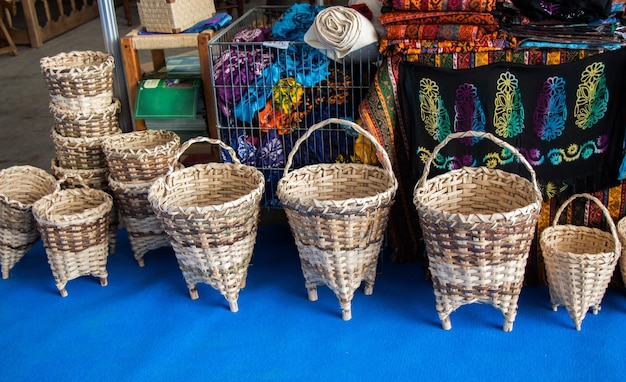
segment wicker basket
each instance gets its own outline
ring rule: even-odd
[[[68,178],[67,176],[58,181],[54,192],[41,198],[33,204],[32,211],[45,248],[50,266],[58,289],[63,297],[68,296],[65,287],[68,281],[84,275],[91,275],[99,278],[102,286],[107,285],[108,274],[106,268],[108,252],[109,229],[109,220],[113,203],[111,195],[103,191],[87,187],[66,189],[61,188]]]
[[[451,329],[450,314],[460,306],[476,302],[490,304],[501,311],[504,316],[503,330],[511,332],[517,311],[517,304],[522,287],[525,269],[541,206],[542,198],[533,169],[523,156],[512,146],[490,134],[470,131],[451,134],[435,147],[425,166],[424,172],[414,187],[414,201],[419,216],[436,298],[436,307],[443,329]],[[500,170],[483,167],[463,167],[428,179],[431,164],[441,149],[454,139],[461,139],[466,137],[478,137],[487,138],[503,148],[507,148],[530,173],[532,182],[517,175]]]
[[[175,155],[180,145],[180,138],[175,132],[164,130],[145,130],[115,135],[103,139],[102,146],[111,178],[119,182],[145,183],[154,181],[158,177],[164,175],[168,172],[168,166]]]
[[[113,99],[113,101],[109,106],[97,109],[82,110],[78,109],[69,109],[51,102],[49,106],[50,111],[55,121],[54,128],[58,135],[73,138],[92,138],[110,135],[117,134],[119,130],[118,115],[121,109],[121,105],[119,99]]]
[[[69,169],[60,167],[56,157],[51,159],[51,169],[57,180],[66,177],[66,183],[68,188],[75,188],[84,185],[88,187],[111,193],[108,181],[108,168],[84,169]],[[117,235],[121,223],[118,210],[115,204],[112,206],[109,222],[109,250],[110,254],[116,253]]]
[[[265,185],[264,175],[254,167],[243,165],[237,160],[234,150],[220,141],[204,137],[198,137],[189,140],[180,146],[172,165],[179,160],[182,154],[193,144],[199,142],[207,142],[219,145],[230,153],[234,163],[217,163],[199,164],[179,170],[170,169],[167,175],[156,180],[150,190],[148,197],[170,240],[192,299],[198,299],[196,283],[203,282],[218,290],[229,302],[231,311],[236,312],[238,308],[237,302],[239,291],[244,286],[256,238],[261,200]]]
[[[106,53],[88,50],[82,51],[63,52],[54,56],[41,58],[40,67],[45,79],[51,99],[56,105],[70,109],[81,109],[87,111],[93,109],[102,109],[110,106],[113,99],[113,79],[114,57]]]
[[[284,208],[297,245],[309,301],[317,301],[317,285],[326,285],[334,292],[340,303],[343,320],[351,320],[351,303],[355,290],[365,281],[365,295],[373,293],[378,257],[380,253],[389,214],[398,185],[387,154],[373,136],[353,122],[331,118],[314,125],[295,143],[288,157],[283,176],[277,186],[277,195]],[[309,165],[289,172],[294,157],[300,145],[315,131],[329,124],[336,124],[352,128],[370,140],[383,159],[384,168],[361,164],[321,164]]]
[[[109,184],[113,193],[115,204],[118,208],[125,226],[133,254],[140,267],[144,267],[144,255],[149,251],[163,247],[167,247],[171,246],[169,241],[162,227],[161,223],[157,218],[148,199],[148,193],[153,182],[141,183],[131,183],[119,182],[109,177]]]
[[[540,236],[540,243],[544,259],[553,310],[557,311],[558,305],[564,305],[575,324],[577,330],[581,330],[581,324],[590,307],[593,314],[597,314],[600,309],[600,304],[613,275],[621,253],[621,246],[616,227],[607,208],[594,196],[587,194],[575,194],[566,200],[556,212],[552,226],[545,228]],[[560,217],[565,208],[575,199],[583,197],[595,203],[603,212],[611,232],[606,232],[597,228],[564,224],[558,225]]]
[[[14,166],[0,171],[0,258],[2,269],[2,279],[8,279],[10,271],[14,266],[38,240],[39,236],[32,213],[32,204],[42,197],[51,193],[55,190],[56,180],[53,176],[42,169],[26,165],[27,166]]]
[[[107,168],[107,164],[105,155],[103,151],[102,144],[104,137],[82,138],[77,138],[65,137],[58,134],[53,127],[51,130],[51,138],[54,144],[57,159],[59,166],[69,169],[86,170],[90,170]],[[116,134],[121,134],[121,130],[117,129]]]
[[[626,217],[623,217],[618,221],[617,228],[620,241],[622,245],[622,253],[620,257],[619,264],[622,281],[626,286],[626,259],[623,257],[626,257],[624,249],[626,245]]]
[[[137,0],[137,7],[141,24],[147,31],[151,32],[174,33],[179,33],[191,27],[201,21],[209,18],[215,14],[216,10],[213,0]]]

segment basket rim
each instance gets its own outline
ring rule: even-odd
[[[282,204],[289,207],[299,204],[308,206],[312,208],[325,210],[334,209],[338,209],[348,212],[347,207],[351,206],[380,205],[377,201],[386,200],[388,201],[382,205],[388,204],[392,204],[398,186],[394,176],[393,178],[387,170],[381,167],[367,164],[345,163],[321,163],[317,164],[307,165],[291,171],[287,174],[282,176],[277,185],[277,194]],[[304,200],[293,196],[285,191],[285,184],[293,177],[295,177],[305,172],[309,172],[318,167],[325,168],[360,167],[379,172],[385,176],[387,181],[387,186],[385,190],[370,196],[355,198],[328,200],[322,200],[315,198],[308,198]],[[358,210],[362,210],[361,206]]]
[[[54,185],[56,185],[56,178],[51,174],[41,168],[30,165],[17,165],[4,169],[0,170],[0,180],[5,175],[9,173],[24,171],[31,171],[36,172],[39,177],[44,178],[48,178],[51,182],[51,194],[54,190]],[[27,210],[31,208],[34,203],[26,204],[18,200],[12,199],[5,195],[2,189],[0,189],[0,200],[5,204],[12,207],[17,208],[21,210]]]
[[[518,178],[519,181],[526,182],[531,189],[534,188],[532,182],[522,176],[499,169],[493,169],[485,167],[463,167],[461,168],[452,170],[425,180],[422,187],[416,188],[414,194],[413,201],[417,209],[425,209],[429,211],[436,211],[437,215],[445,216],[447,220],[455,220],[465,223],[481,223],[491,221],[490,217],[499,216],[502,218],[495,220],[502,220],[508,216],[517,216],[530,213],[530,211],[541,209],[542,201],[538,194],[533,194],[535,197],[533,202],[529,203],[524,206],[512,209],[505,212],[498,212],[490,214],[469,213],[465,214],[461,213],[451,213],[440,209],[434,208],[427,204],[423,203],[422,199],[426,190],[428,185],[435,183],[443,179],[450,177],[459,173],[473,173],[482,172],[490,175],[494,174],[498,176],[505,175],[508,177]]]
[[[64,75],[69,76],[76,73],[86,73],[91,74],[101,78],[103,70],[112,71],[114,67],[114,57],[107,53],[101,51],[91,50],[74,50],[67,52],[62,52],[52,56],[44,57],[40,59],[40,67],[44,74]],[[82,66],[68,65],[63,66],[62,64],[69,61],[68,59],[82,58],[87,57],[94,58],[99,61],[95,63],[91,63]]]
[[[164,130],[144,130],[140,131],[134,131],[125,133],[120,131],[120,133],[103,137],[102,142],[102,147],[107,157],[115,155],[136,155],[147,154],[162,150],[176,150],[180,145],[180,137],[174,131]],[[138,141],[145,142],[150,139],[155,139],[160,137],[169,138],[166,142],[152,147],[127,148],[123,146],[124,143]]]
[[[205,214],[211,212],[217,212],[239,207],[247,202],[251,199],[256,204],[260,202],[265,186],[265,177],[257,168],[239,163],[224,163],[212,162],[210,163],[198,164],[169,172],[169,173],[156,179],[150,188],[148,198],[153,207],[159,211],[168,213],[174,211],[187,215],[193,212],[200,214]],[[255,183],[255,187],[246,194],[227,202],[213,205],[184,207],[177,206],[166,202],[166,195],[158,190],[166,191],[170,188],[165,184],[171,177],[190,172],[199,172],[204,171],[209,168],[218,168],[221,167],[231,167],[232,171],[244,168],[250,171],[253,176],[257,178]]]
[[[33,214],[39,223],[50,224],[74,225],[83,223],[97,219],[107,214],[107,211],[111,209],[113,205],[112,196],[105,191],[87,187],[89,188],[81,188],[61,189],[43,197],[34,203],[32,208]],[[63,218],[58,218],[61,216],[45,208],[45,204],[58,204],[58,198],[72,193],[81,193],[87,196],[92,195],[101,199],[100,203],[93,207],[88,208],[78,213],[63,215]]]

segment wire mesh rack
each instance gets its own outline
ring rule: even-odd
[[[242,163],[255,166],[265,174],[266,188],[263,204],[268,207],[281,207],[275,194],[278,181],[283,174],[286,160],[295,142],[313,125],[329,118],[339,118],[359,123],[358,106],[369,88],[380,61],[376,45],[371,45],[354,52],[340,60],[334,56],[334,52],[316,49],[301,41],[276,41],[272,28],[289,7],[264,6],[252,9],[213,37],[208,44],[209,56],[219,139],[234,148]],[[316,131],[298,151],[293,162],[295,168],[314,163],[345,162],[371,163],[375,161],[367,147],[351,129],[335,124],[321,131]]]

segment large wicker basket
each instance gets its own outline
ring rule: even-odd
[[[581,325],[590,307],[593,314],[597,314],[600,309],[600,304],[613,275],[621,253],[621,245],[616,227],[607,208],[596,198],[589,194],[575,194],[566,200],[556,212],[552,226],[543,230],[540,236],[540,242],[546,270],[551,302],[555,312],[559,305],[564,305],[575,324],[577,330],[581,330]],[[600,229],[569,224],[559,224],[559,220],[563,211],[575,198],[585,198],[597,205],[602,211],[610,228],[610,232],[606,232]]]
[[[44,57],[40,59],[40,67],[45,79],[52,102],[61,107],[87,110],[105,108],[111,105],[113,97],[113,79],[114,57],[108,53],[86,50],[88,51],[77,51],[63,52],[51,57]]]
[[[124,224],[135,259],[141,268],[145,265],[144,256],[149,251],[163,247],[169,247],[170,243],[148,199],[148,194],[153,182],[137,183],[119,182],[110,177],[108,182],[113,193],[115,204],[119,210]]]
[[[2,278],[7,279],[11,270],[34,244],[40,238],[32,213],[32,204],[42,197],[55,191],[56,179],[44,170],[36,167],[26,165],[24,166],[14,166],[0,171],[0,257],[2,269]]]
[[[166,130],[144,130],[110,136],[103,139],[102,146],[111,178],[119,182],[125,182],[142,183],[154,181],[157,177],[164,175],[168,172],[168,165],[176,154],[180,144],[180,138],[175,132]]]
[[[121,109],[121,102],[117,99],[113,99],[113,102],[108,106],[96,109],[83,110],[74,108],[70,109],[52,102],[48,106],[55,121],[54,128],[57,133],[61,136],[75,138],[91,138],[105,136],[115,134],[119,131],[118,115]]]
[[[435,147],[425,166],[425,170],[414,189],[414,202],[419,216],[436,298],[436,307],[443,329],[451,329],[450,314],[460,306],[476,302],[490,304],[501,311],[504,316],[503,331],[511,331],[517,312],[517,304],[523,283],[524,273],[542,202],[542,196],[537,183],[534,170],[526,160],[514,147],[490,134],[470,131],[451,134]],[[530,173],[532,181],[505,171],[483,167],[463,167],[428,179],[431,164],[442,148],[452,140],[466,137],[476,137],[487,138],[500,146],[509,150]]]
[[[203,282],[218,290],[229,302],[231,311],[236,312],[238,308],[237,302],[240,289],[244,286],[250,261],[256,240],[261,199],[265,185],[264,175],[254,167],[243,165],[237,160],[234,150],[219,140],[203,137],[198,137],[189,140],[181,145],[167,175],[156,180],[150,190],[148,197],[170,240],[192,299],[198,299],[196,283]],[[230,153],[234,163],[216,163],[200,164],[177,170],[172,169],[174,165],[191,145],[200,142],[207,142],[219,145]]]
[[[309,301],[317,301],[317,285],[326,285],[334,292],[340,303],[343,320],[351,320],[351,303],[355,291],[364,282],[366,295],[372,294],[376,273],[377,261],[380,253],[390,211],[398,185],[387,154],[373,136],[353,122],[332,118],[314,125],[295,143],[288,157],[283,176],[277,186],[277,195],[284,207],[298,250]],[[289,172],[294,157],[300,145],[315,131],[330,124],[350,127],[370,140],[382,158],[384,168],[370,165],[349,163],[325,163],[310,165]]]
[[[109,220],[113,202],[111,195],[103,191],[87,187],[66,189],[60,187],[68,180],[67,176],[58,181],[54,192],[45,196],[34,203],[32,209],[47,255],[50,266],[58,289],[63,297],[67,296],[66,285],[68,281],[84,275],[91,275],[100,278],[101,286],[106,286],[108,274],[106,269],[108,252],[109,228]]]

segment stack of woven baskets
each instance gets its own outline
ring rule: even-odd
[[[155,180],[168,172],[170,162],[174,159],[180,144],[180,139],[175,132],[164,130],[146,130],[114,135],[103,140],[103,149],[109,171],[108,182],[126,229],[134,256],[140,267],[144,266],[144,256],[148,251],[171,245],[148,199],[148,192]]]
[[[90,187],[102,190],[108,190],[107,167],[102,147],[103,137],[119,134],[118,115],[120,111],[120,102],[113,95],[113,80],[114,58],[110,54],[94,51],[71,51],[40,59],[40,67],[47,84],[51,100],[49,107],[55,122],[51,130],[51,137],[54,143],[56,156],[52,160],[51,167],[54,174],[58,179],[66,175],[78,176]],[[110,223],[110,251],[114,252],[119,221],[116,210],[113,208]]]

